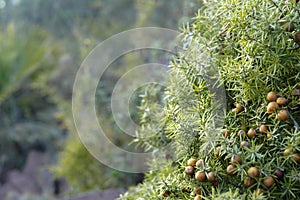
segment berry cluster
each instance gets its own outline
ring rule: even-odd
[[[187,176],[191,176],[194,175],[195,180],[201,182],[207,182],[205,181],[211,182],[212,186],[216,186],[215,187],[220,183],[217,180],[216,172],[212,171],[208,172],[205,171],[204,166],[204,161],[201,159],[197,160],[193,158],[191,158],[187,161],[187,165],[185,168],[185,173]],[[200,197],[201,191],[199,188],[195,188],[195,200],[201,200],[201,195]],[[195,169],[199,170],[195,173]]]
[[[243,166],[242,156],[244,159],[245,155],[240,155],[236,153],[230,159],[226,168],[226,174],[230,177],[234,177],[241,168],[247,171],[243,179],[243,184],[245,188],[250,187],[259,182],[261,182],[257,185],[264,185],[263,189],[259,186],[255,191],[257,195],[261,194],[265,192],[264,189],[269,189],[278,181],[284,181],[284,177],[285,173],[284,170],[277,169],[271,173],[265,173],[264,169],[260,170],[258,166],[252,165],[247,165]],[[204,166],[204,160],[200,159],[190,158],[187,162],[187,166],[185,166],[185,177],[194,176],[194,179],[200,183],[210,182],[212,186],[217,187],[224,177],[224,174],[214,171],[206,170],[210,167]],[[294,97],[299,98],[299,89],[292,90],[291,97],[287,98],[284,94],[280,96],[274,92],[269,92],[266,97],[268,104],[266,110],[267,115],[271,116],[273,114],[277,115],[275,121],[284,122],[291,118],[288,109],[288,105],[292,102]],[[245,150],[245,152],[251,148],[250,143],[251,140],[259,135],[266,135],[267,140],[271,138],[271,131],[268,124],[262,124],[256,128],[250,127],[246,133],[244,130],[239,130],[237,134],[240,141],[240,148]],[[300,153],[294,152],[288,147],[284,152],[284,156],[289,157],[290,160],[295,163],[300,163]],[[236,114],[245,111],[245,107],[239,103],[235,103],[235,108],[231,110]],[[223,130],[222,135],[229,140],[235,138],[229,130]],[[213,158],[220,158],[221,146],[217,146],[213,154]],[[201,199],[201,189],[196,188],[194,193],[195,197],[195,200]],[[219,181],[217,179],[217,172],[218,174]],[[246,140],[247,137],[250,141]]]

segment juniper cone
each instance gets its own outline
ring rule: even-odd
[[[167,156],[156,157],[150,162],[151,172],[147,174],[144,182],[138,186],[130,189],[128,194],[122,196],[121,199],[161,199],[160,193],[165,190],[171,191],[167,199],[192,199],[196,198],[195,187],[201,191],[197,195],[204,199],[300,199],[300,133],[299,129],[300,117],[300,99],[299,92],[300,74],[300,52],[299,47],[300,19],[300,5],[298,1],[244,0],[205,1],[192,24],[183,28],[182,46],[183,50],[171,64],[170,74],[171,78],[165,94],[166,103],[163,116],[159,111],[155,103],[151,101],[155,97],[150,93],[146,95],[141,108],[146,110],[150,109],[157,116],[148,120],[148,115],[144,114],[142,120],[142,127],[138,130],[139,144],[146,148],[160,152],[160,155],[169,155],[171,151],[164,151],[163,147],[167,144],[171,144],[175,153],[173,157]],[[220,119],[221,113],[214,110],[218,107],[218,101],[212,100],[215,94],[210,90],[211,84],[207,77],[212,74],[212,69],[217,69],[218,78],[211,77],[218,87],[225,86],[227,104],[220,107],[226,112],[223,125],[219,127],[215,122]],[[200,168],[195,167],[195,174],[203,170],[207,175],[210,171],[215,173],[215,181],[207,181],[201,182],[195,179],[194,175],[185,175],[184,171],[190,157],[204,162]],[[269,102],[276,102],[277,98],[287,99],[285,103],[280,103],[269,113],[267,109]],[[259,174],[255,173],[250,176],[246,173],[250,168],[259,170]],[[238,134],[239,130],[255,132],[255,136],[244,134]],[[274,99],[268,101],[267,97],[269,92],[275,92]],[[161,131],[153,135],[153,127],[162,127]],[[232,162],[231,160],[237,154],[242,162]],[[226,173],[227,166],[232,166],[234,173]],[[293,24],[295,28],[286,30],[285,25]],[[243,109],[237,110],[235,105],[241,105]],[[224,136],[225,131],[229,131],[231,135]],[[152,135],[152,137],[142,137],[147,135]],[[216,147],[219,151],[216,157]],[[282,25],[281,21],[287,22]]]

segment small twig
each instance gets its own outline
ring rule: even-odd
[[[287,108],[287,111],[294,124],[294,126],[297,133],[299,130],[299,125],[292,115]]]

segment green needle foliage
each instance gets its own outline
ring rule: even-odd
[[[206,1],[190,26],[186,26],[182,32],[182,51],[171,64],[170,81],[165,93],[166,102],[163,109],[159,113],[157,104],[150,102],[156,95],[144,95],[141,107],[144,111],[141,127],[138,131],[138,144],[144,146],[147,150],[151,149],[159,155],[149,162],[151,170],[146,176],[145,182],[126,193],[119,199],[269,199],[300,199],[300,132],[299,128],[300,118],[300,56],[299,52],[300,44],[300,3],[295,0],[284,1],[260,0],[245,1],[241,0]],[[214,91],[221,91],[224,86],[226,103],[222,103],[220,93]],[[202,164],[191,163],[190,158],[202,160]],[[269,98],[271,91],[276,93],[275,99]],[[205,172],[203,177],[198,176],[200,172]],[[168,144],[170,148],[162,148]]]

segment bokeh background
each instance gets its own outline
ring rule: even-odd
[[[179,31],[183,24],[189,23],[191,18],[201,5],[200,0],[47,0],[0,0],[0,199],[58,199],[75,196],[90,191],[99,191],[115,188],[125,190],[130,186],[143,181],[143,174],[133,174],[117,171],[104,166],[89,154],[78,138],[73,122],[71,106],[72,96],[72,88],[76,73],[83,60],[94,47],[102,41],[120,32],[137,27],[151,26],[168,28]],[[105,118],[104,128],[108,137],[121,148],[138,151],[132,142],[133,138],[123,133],[114,122],[110,108],[110,99],[112,90],[116,82],[126,70],[126,66],[133,66],[158,60],[165,65],[168,60],[159,52],[148,50],[142,50],[124,56],[112,63],[112,68],[105,73],[102,86],[98,88],[96,96],[97,108],[102,111],[98,119]],[[140,105],[139,95],[147,92],[145,88],[140,88],[133,96],[129,106],[133,120],[139,122],[138,106]],[[157,93],[162,89],[159,85],[156,89]]]

